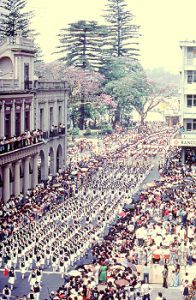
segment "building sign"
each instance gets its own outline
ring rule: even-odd
[[[196,138],[194,139],[173,139],[171,142],[171,146],[181,147],[181,146],[196,147]]]

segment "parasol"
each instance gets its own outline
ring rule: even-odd
[[[57,183],[52,186],[56,188],[63,186],[59,183]]]
[[[114,266],[110,266],[109,269],[112,270],[125,270],[125,267],[120,265],[112,265]]]
[[[123,217],[125,217],[127,214],[124,212],[122,212],[118,214],[118,216]]]
[[[76,277],[81,275],[81,272],[77,270],[73,270],[68,273],[70,276]]]
[[[129,285],[129,281],[125,279],[118,279],[120,280],[116,280],[115,283],[117,285],[121,287]]]
[[[88,170],[88,168],[81,168],[80,170],[83,172],[87,172]]]
[[[77,175],[78,173],[78,171],[73,171],[72,170],[71,175]]]
[[[157,185],[153,182],[152,182],[145,184],[149,187],[155,187]]]
[[[89,270],[94,271],[95,267],[95,265],[91,264],[86,264],[88,265],[84,265],[85,270]]]

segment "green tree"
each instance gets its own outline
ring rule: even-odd
[[[31,18],[32,18],[32,12],[24,12],[24,9],[26,5],[26,0],[1,0],[1,3],[0,8],[2,9],[2,13],[0,15],[0,38],[9,37],[13,37],[13,38],[20,32],[21,36],[26,37],[30,35],[28,34],[32,33],[32,31],[29,27]]]
[[[141,65],[138,61],[134,60],[130,60],[130,58],[126,57],[111,57],[106,60],[104,65],[100,68],[100,73],[104,75],[106,79],[106,83],[107,82],[114,80],[117,80],[121,78],[129,76],[132,72],[136,72],[142,70],[142,66]]]
[[[144,71],[140,71],[138,72],[132,73],[130,77],[128,78],[127,79],[127,84],[129,87],[130,91],[131,91],[129,96],[128,96],[130,103],[135,110],[137,111],[140,116],[141,120],[141,125],[143,125],[147,116],[148,113],[161,103],[165,102],[167,99],[174,95],[175,91],[175,86],[171,85],[167,85],[163,87],[161,87],[154,82],[149,80],[146,75]]]
[[[130,72],[131,68],[127,68],[128,72],[125,72],[125,77],[121,77],[122,72],[119,69],[117,73],[114,72],[115,75],[121,75],[119,77],[115,77],[119,79],[109,81],[105,86],[106,92],[112,96],[114,100],[117,104],[117,110],[116,108],[115,113],[114,126],[117,122],[121,122],[127,117],[127,113],[130,113],[133,108],[137,111],[140,116],[141,120],[141,124],[144,124],[145,119],[147,116],[147,114],[162,102],[173,95],[175,90],[175,87],[168,85],[161,87],[154,82],[149,80],[140,64]]]
[[[130,83],[130,78],[128,77],[122,77],[122,78],[108,82],[105,87],[106,92],[112,96],[114,100],[117,104],[117,106],[115,110],[113,125],[114,126],[118,123],[122,123],[124,115],[125,112],[130,113],[131,113],[132,109],[132,104],[131,100],[132,90]]]
[[[57,48],[60,50],[56,53],[59,53],[63,54],[61,60],[65,61],[68,66],[72,66],[79,67],[85,69],[89,69],[98,70],[101,64],[102,50],[104,43],[105,38],[107,34],[106,26],[100,26],[94,21],[84,21],[82,20],[75,23],[71,23],[68,28],[62,29],[59,35],[60,39],[60,44]]]
[[[127,9],[127,5],[125,0],[107,0],[106,8],[105,12],[106,12],[105,16],[104,16],[108,24],[108,29],[109,35],[107,41],[107,46],[109,54],[116,56],[128,56],[134,60],[139,55],[138,50],[138,44],[137,39],[139,36],[139,26],[133,24],[134,15]]]

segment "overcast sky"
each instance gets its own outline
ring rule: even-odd
[[[143,36],[141,39],[141,62],[145,68],[152,68],[161,67],[174,73],[178,73],[181,61],[181,53],[179,47],[179,40],[196,39],[196,19],[195,15],[196,9],[196,0],[127,0],[128,7],[135,16],[135,23],[141,26],[140,32]],[[81,20],[96,20],[103,24],[103,10],[107,0],[57,0],[53,1],[49,0],[28,0],[28,9],[34,10],[35,14],[33,21],[33,26],[40,34],[38,41],[43,51],[45,61],[53,61],[58,57],[50,54],[55,51],[55,48],[58,44],[58,39],[56,36],[61,28],[66,27],[69,23]]]

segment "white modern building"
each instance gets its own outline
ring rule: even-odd
[[[179,138],[173,141],[179,146],[182,147],[182,151],[183,161],[190,162],[196,158],[196,40],[192,41],[181,41],[180,46],[182,53],[182,58],[181,79],[181,90],[180,113],[180,123],[181,125]]]
[[[67,145],[66,141],[67,99],[67,90],[64,82],[46,82],[34,81],[34,62],[35,50],[31,41],[18,35],[14,40],[9,38],[4,39],[0,43],[0,200],[7,201],[11,196],[16,197],[21,193],[25,195],[29,189],[35,188],[39,181],[46,181],[49,175],[55,175],[59,170],[65,168],[66,152]]]

